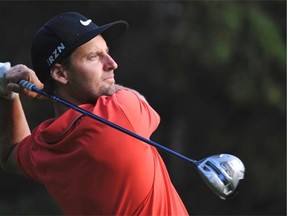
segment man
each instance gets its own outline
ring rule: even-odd
[[[47,190],[57,201],[65,214],[90,215],[189,215],[171,182],[166,168],[159,154],[155,148],[99,122],[54,102],[55,117],[44,122],[30,132],[21,104],[18,93],[33,97],[42,97],[34,93],[21,89],[17,82],[24,79],[30,81],[42,89],[45,83],[46,90],[72,103],[81,107],[144,137],[149,138],[158,126],[160,119],[156,112],[138,92],[115,84],[114,72],[118,66],[109,54],[107,42],[127,31],[127,25],[126,21],[118,21],[100,27],[79,13],[67,12],[54,17],[38,30],[32,43],[31,56],[34,71],[23,65],[17,65],[2,73],[0,94],[2,95],[0,116],[1,142],[1,164],[5,170],[21,173],[45,186]]]

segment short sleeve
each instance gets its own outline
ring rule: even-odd
[[[160,122],[160,117],[156,111],[152,108],[144,98],[133,90],[125,89],[119,89],[111,98],[114,104],[115,109],[120,109],[116,112],[122,112],[123,115],[125,115],[131,126],[137,134],[142,135],[140,136],[150,137],[152,133],[156,130]],[[102,103],[98,101],[97,103]],[[112,107],[111,105],[108,106]]]

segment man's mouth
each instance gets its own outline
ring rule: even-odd
[[[112,75],[113,76],[109,76],[103,79],[104,81],[111,82],[115,82],[114,76]]]

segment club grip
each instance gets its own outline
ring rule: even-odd
[[[33,87],[35,87],[35,85],[25,80],[20,80],[18,83],[20,86],[31,91],[33,91]]]

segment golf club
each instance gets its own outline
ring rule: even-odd
[[[26,89],[37,93],[47,97],[54,101],[73,109],[85,115],[103,123],[111,127],[144,142],[175,156],[193,165],[198,171],[198,172],[204,181],[212,191],[218,195],[222,199],[227,199],[232,197],[236,194],[237,188],[239,183],[244,177],[245,168],[241,160],[235,156],[230,154],[222,154],[210,156],[198,161],[189,158],[181,154],[159,144],[155,142],[145,138],[122,127],[104,119],[90,112],[68,102],[56,96],[51,95],[39,88],[35,85],[25,80],[22,80],[17,83],[22,87]]]

